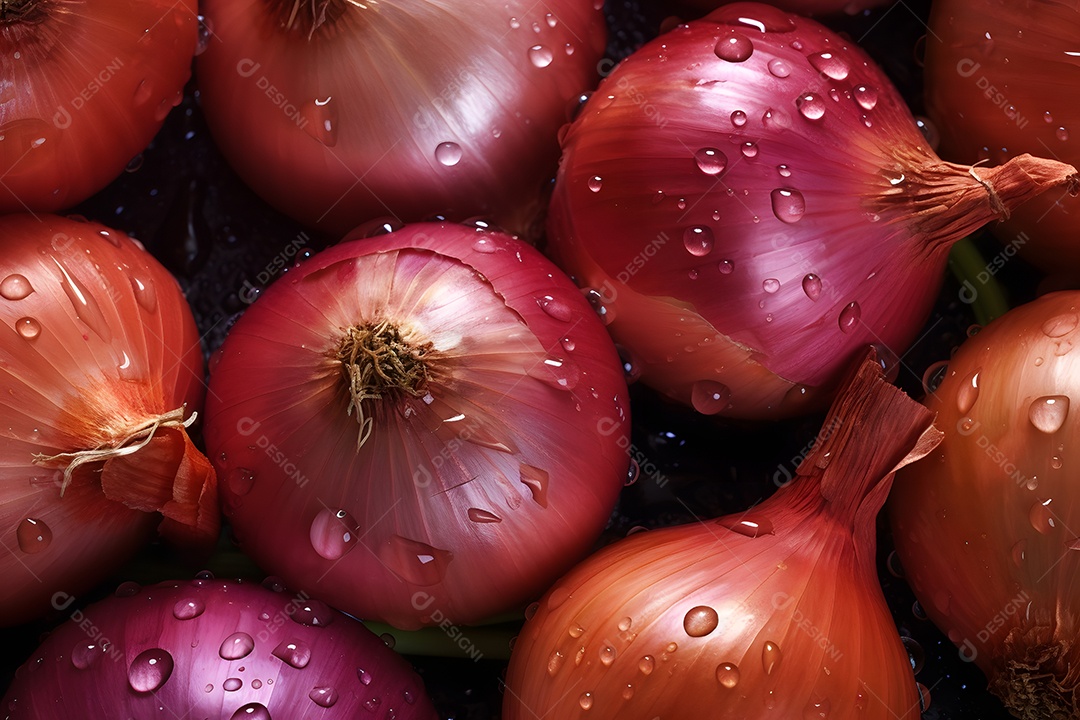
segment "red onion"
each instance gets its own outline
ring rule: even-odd
[[[203,364],[198,332],[186,302],[174,278],[136,241],[98,224],[50,216],[10,215],[0,219],[4,250],[0,263],[0,443],[0,522],[9,552],[0,554],[0,626],[12,625],[43,614],[54,591],[77,593],[100,581],[127,559],[160,522],[160,531],[187,547],[212,545],[218,535],[217,490],[213,468],[192,443],[186,431],[200,409],[203,392]]]
[[[709,717],[753,720],[768,718],[892,719],[919,714],[920,697],[909,661],[878,585],[875,568],[875,518],[889,490],[894,469],[928,453],[940,438],[929,412],[883,380],[875,358],[864,361],[835,404],[812,452],[798,468],[796,480],[745,513],[705,522],[633,534],[584,561],[550,590],[514,644],[503,708],[506,720],[541,717],[638,718],[697,718],[707,706]]]
[[[560,0],[544,3],[486,0],[448,5],[431,2],[362,4],[348,0],[208,0],[202,4],[215,36],[198,65],[202,104],[215,139],[239,175],[272,205],[301,221],[339,235],[372,218],[391,215],[406,221],[424,220],[438,214],[458,221],[481,214],[516,232],[530,231],[546,201],[558,157],[557,134],[575,97],[594,86],[606,32],[600,1]]]
[[[225,720],[264,720],[307,717],[329,720],[360,717],[433,720],[437,717],[420,680],[407,663],[360,623],[305,595],[285,593],[280,584],[270,583],[274,590],[241,582],[217,580],[201,576],[193,581],[165,582],[147,589],[128,582],[118,588],[115,596],[72,612],[70,619],[51,634],[19,670],[2,703],[9,720],[65,720],[88,717],[117,718],[139,717],[218,718]],[[66,610],[75,599],[64,593],[56,594],[57,607]]]
[[[902,353],[919,331],[935,297],[951,243],[1049,187],[1062,187],[1074,168],[1022,155],[1001,168],[973,168],[942,162],[931,152],[894,87],[859,48],[814,22],[763,5],[746,3],[726,6],[649,43],[617,67],[594,94],[567,133],[549,221],[550,251],[559,264],[604,301],[613,338],[625,347],[643,382],[705,413],[748,418],[788,417],[820,406],[835,388],[842,369],[870,342]]]
[[[417,224],[382,237],[345,241],[298,266],[266,291],[233,327],[212,367],[206,433],[209,453],[223,479],[225,510],[245,551],[267,570],[357,616],[412,628],[449,619],[458,624],[478,621],[533,598],[586,552],[603,527],[627,477],[628,415],[625,380],[617,354],[594,311],[570,281],[532,247],[503,234],[462,225]]]
[[[1080,500],[1075,473],[1080,451],[1080,424],[1070,399],[1080,397],[1080,354],[1080,292],[1051,294],[1012,310],[966,341],[949,361],[947,376],[926,401],[946,437],[932,455],[902,471],[889,506],[897,552],[908,580],[930,619],[958,645],[963,659],[974,661],[987,675],[990,688],[1018,718],[1076,717],[1080,602],[1075,583],[1080,574]]]

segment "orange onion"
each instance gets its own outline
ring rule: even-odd
[[[574,285],[534,248],[505,234],[459,224],[418,223],[380,237],[348,239],[300,264],[268,288],[234,325],[212,365],[206,427],[207,450],[222,477],[224,507],[244,551],[270,572],[354,615],[408,629],[447,622],[473,623],[529,602],[587,552],[605,524],[628,476],[629,414],[626,384],[615,348],[594,311]]]
[[[1065,183],[1073,167],[1023,156],[999,168],[973,168],[943,162],[933,154],[896,90],[862,50],[816,23],[758,3],[731,4],[653,40],[618,66],[591,97],[567,133],[548,223],[551,257],[604,304],[610,331],[647,385],[704,413],[746,418],[775,418],[800,414],[826,403],[847,366],[866,344],[879,343],[899,354],[915,339],[937,294],[950,244],[1036,194]]]
[[[890,488],[893,470],[928,453],[940,438],[929,412],[885,381],[872,354],[860,364],[828,416],[813,450],[799,466],[795,480],[747,512],[693,524],[633,534],[584,561],[548,591],[515,643],[507,676],[503,716],[508,720],[542,717],[635,718],[697,718],[705,707],[712,718],[895,718],[919,712],[920,696],[909,661],[879,587],[875,567],[875,518]]]
[[[1018,718],[1061,718],[1077,716],[1080,651],[1076,643],[1080,610],[1076,579],[1080,577],[1080,503],[1075,476],[1077,457],[1073,442],[1080,439],[1080,422],[1070,400],[1079,394],[1080,292],[1052,293],[1008,312],[965,342],[949,361],[947,376],[925,401],[946,436],[935,452],[900,473],[888,507],[895,543],[909,583],[930,619],[959,646],[962,658],[975,662],[988,678],[990,688]]]
[[[189,77],[198,34],[196,0],[95,0],[89,3],[70,0],[9,0],[0,4],[0,212],[52,211],[73,206],[98,191],[123,172],[126,165],[148,145],[172,108],[181,101],[183,88]]]
[[[10,215],[0,219],[4,250],[0,262],[0,482],[0,524],[8,551],[0,554],[0,626],[12,625],[46,613],[53,592],[79,593],[109,575],[146,540],[154,528],[186,546],[206,547],[217,539],[219,525],[215,475],[209,462],[195,447],[186,431],[200,409],[204,390],[202,351],[191,312],[176,281],[137,241],[98,224],[51,216]]]
[[[559,153],[556,135],[575,97],[594,86],[606,34],[601,1],[557,0],[545,3],[485,0],[449,5],[437,2],[387,3],[346,0],[207,0],[202,7],[215,37],[197,63],[202,106],[215,139],[232,166],[255,191],[283,213],[339,236],[368,219],[390,215],[408,223],[439,215],[458,221],[482,214],[510,231],[534,235],[548,196]]]
[[[1012,3],[999,0],[943,0],[933,3],[927,39],[925,67],[927,111],[941,134],[941,156],[959,162],[970,163],[985,160],[998,164],[1025,152],[1073,163],[1080,159],[1080,101],[1073,90],[1080,81],[1080,63],[1076,42],[1080,34],[1080,9],[1065,0],[1048,0],[1031,3]],[[1063,191],[1049,193],[1016,209],[1007,221],[993,227],[996,237],[1010,249],[1010,257],[1017,252],[1046,272],[1080,278],[1080,231],[1075,220],[1080,204]]]

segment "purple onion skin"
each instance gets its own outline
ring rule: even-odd
[[[18,672],[1,705],[4,720],[80,720],[86,718],[184,718],[190,720],[335,720],[345,718],[380,720],[436,720],[437,716],[420,680],[406,661],[360,623],[305,595],[232,580],[198,579],[190,581],[172,581],[146,588],[123,584],[116,595],[72,613],[70,619],[50,634]]]

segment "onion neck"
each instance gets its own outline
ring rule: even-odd
[[[430,342],[419,346],[407,341],[398,327],[388,321],[349,327],[345,332],[335,353],[335,360],[340,363],[349,399],[346,414],[352,416],[354,409],[360,426],[357,449],[361,448],[371,434],[373,421],[364,405],[370,401],[402,393],[417,397],[424,395],[431,378],[428,361],[434,348]]]
[[[350,10],[369,10],[378,5],[378,0],[266,0],[267,8],[270,14],[276,21],[276,25],[283,31],[290,34],[294,33],[302,36],[309,40],[317,34],[323,35],[335,30]]]
[[[1056,637],[1048,626],[1014,630],[1006,638],[1001,661],[1003,668],[990,679],[990,690],[1000,698],[1013,715],[1024,720],[1056,720],[1080,717],[1080,667],[1071,662],[1072,658],[1070,638]]]
[[[49,0],[0,0],[0,27],[17,24],[36,24],[45,21],[49,14],[49,9],[52,4]]]

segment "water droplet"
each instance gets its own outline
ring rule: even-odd
[[[195,598],[189,598],[178,601],[174,606],[173,611],[174,617],[180,620],[186,620],[195,618],[203,614],[205,610],[205,605],[202,600]]]
[[[737,666],[732,663],[721,663],[716,670],[716,676],[719,683],[725,688],[730,689],[736,687],[740,679],[740,674]]]
[[[157,307],[156,289],[154,284],[148,277],[144,280],[131,275],[130,282],[137,302],[146,312],[154,312]]]
[[[840,330],[846,333],[853,331],[857,327],[860,322],[861,314],[861,308],[858,302],[851,302],[841,310],[838,320]]]
[[[309,534],[311,544],[316,553],[327,560],[337,560],[356,546],[358,539],[358,524],[351,514],[342,509],[324,508],[317,513],[311,524]]]
[[[233,677],[225,680],[222,686],[225,691],[230,692],[234,692],[242,688],[243,684],[243,680]]]
[[[531,377],[544,383],[558,390],[567,391],[573,390],[581,379],[581,372],[579,366],[573,361],[569,359],[550,356],[528,368],[527,374]]]
[[[138,582],[130,581],[126,581],[117,586],[114,595],[121,598],[132,597],[139,594],[142,589]]]
[[[96,299],[80,281],[69,274],[64,266],[54,259],[54,262],[63,275],[62,288],[74,308],[79,319],[83,322],[102,340],[108,344],[112,339],[111,331]]]
[[[734,265],[732,261],[728,260],[722,260],[718,266],[719,272],[724,275],[728,275],[732,273],[734,269]]]
[[[542,507],[546,508],[548,504],[547,492],[548,492],[549,475],[547,471],[523,463],[520,467],[520,481],[529,489],[534,501]]]
[[[920,713],[925,713],[930,708],[931,700],[930,690],[923,684],[917,682],[916,685],[919,695],[920,707]]]
[[[823,100],[819,95],[812,93],[808,93],[801,96],[796,100],[796,104],[801,114],[806,118],[810,120],[819,120],[825,115],[826,105]]]
[[[81,669],[85,669],[89,667],[106,653],[106,648],[103,644],[95,642],[91,643],[84,641],[80,641],[73,649],[71,653],[71,661],[74,667]]]
[[[714,50],[717,57],[728,62],[744,62],[752,55],[754,48],[752,41],[740,32],[732,31],[730,35],[721,38],[717,43]]]
[[[335,147],[337,142],[339,121],[337,104],[330,95],[323,99],[317,98],[305,103],[300,112],[303,130],[311,137],[326,147]]]
[[[743,156],[749,159],[756,157],[759,152],[758,144],[752,141],[747,141],[741,144],[741,152]]]
[[[617,656],[616,650],[611,645],[606,645],[601,648],[599,655],[601,663],[605,666],[611,666],[614,662]]]
[[[1052,456],[1050,463],[1052,468],[1056,470],[1062,468],[1063,464],[1062,460],[1060,456]]]
[[[258,679],[251,680],[251,687],[256,690],[260,689],[262,686],[262,681]],[[245,669],[241,667],[240,670],[242,671]],[[272,684],[272,681],[269,681],[269,684]]]
[[[698,380],[691,388],[691,404],[699,412],[706,415],[711,415],[719,413],[727,407],[730,401],[731,393],[729,388],[724,384],[710,380]]]
[[[1069,134],[1066,128],[1062,126],[1057,128],[1055,135],[1058,140],[1064,142],[1069,139]]]
[[[977,400],[979,393],[979,388],[978,384],[981,367],[969,373],[961,384],[957,392],[956,398],[957,410],[962,415],[967,415]]]
[[[615,320],[615,310],[613,305],[604,302],[604,297],[597,289],[588,289],[584,291],[586,299],[592,307],[604,325],[609,325]]]
[[[267,708],[263,705],[254,701],[243,706],[233,713],[229,720],[272,720],[271,716]]]
[[[703,606],[697,606],[689,610],[684,617],[683,624],[684,630],[689,637],[702,637],[707,635],[714,631],[718,625],[719,621],[717,612],[711,607],[702,605]]]
[[[619,622],[617,626],[620,632],[625,633],[631,629],[632,625],[632,619],[629,617],[623,617]]]
[[[765,535],[774,534],[774,530],[772,522],[765,518],[754,516],[750,517],[728,516],[717,519],[716,524],[738,534],[753,538],[760,537]]]
[[[565,322],[571,322],[574,318],[574,310],[567,302],[550,295],[545,295],[537,301],[540,307],[550,316],[558,320]]]
[[[33,518],[24,518],[17,527],[16,534],[18,546],[24,553],[34,554],[44,551],[50,544],[53,537],[52,530],[43,521]]]
[[[162,687],[169,678],[173,670],[174,662],[169,652],[159,648],[152,648],[139,653],[128,668],[128,678],[131,688],[137,692],[143,693],[155,691]]]
[[[779,645],[772,641],[765,641],[762,652],[762,664],[766,675],[771,675],[779,665],[782,659],[781,651]]]
[[[438,162],[443,165],[449,167],[457,165],[462,157],[462,149],[456,142],[442,142],[436,146],[435,153],[435,157]]]
[[[431,586],[441,582],[446,572],[447,566],[453,559],[453,553],[447,550],[439,549],[425,543],[403,537],[399,535],[392,535],[389,541],[380,548],[379,556],[394,573],[407,582],[422,586]]]
[[[480,523],[496,523],[501,522],[502,519],[497,515],[490,511],[478,508],[468,508],[467,513],[468,519],[473,522]]]
[[[309,693],[308,697],[317,705],[324,708],[330,708],[338,701],[338,693],[333,687],[315,687]]]
[[[25,339],[30,340],[36,339],[40,335],[42,328],[41,324],[33,318],[29,317],[23,317],[17,321],[15,327],[19,335]]]
[[[131,159],[124,168],[124,171],[128,173],[135,173],[144,165],[144,155],[140,152]]]
[[[1060,338],[1074,331],[1080,323],[1080,318],[1074,313],[1065,313],[1054,317],[1046,321],[1042,327],[1042,332],[1047,336],[1051,338]]]
[[[1029,520],[1033,528],[1042,534],[1048,534],[1057,526],[1052,512],[1049,507],[1051,500],[1047,500],[1034,503],[1029,510]]]
[[[244,632],[236,632],[226,638],[222,643],[219,649],[219,654],[222,659],[229,660],[237,660],[245,657],[254,650],[255,643],[252,637]]]
[[[901,636],[902,643],[908,654],[910,663],[914,674],[918,674],[922,670],[925,660],[925,654],[923,648],[917,641],[910,637],[906,636]]]
[[[768,278],[763,281],[762,286],[765,293],[773,294],[779,291],[781,284],[779,280],[775,278]]]
[[[803,716],[804,720],[827,720],[831,707],[830,702],[826,699],[816,699],[808,703],[803,712]]]
[[[655,670],[655,659],[650,655],[646,655],[640,659],[638,664],[638,668],[641,673],[645,675],[649,675]]]
[[[1064,423],[1068,414],[1070,401],[1068,397],[1063,395],[1045,396],[1034,399],[1029,407],[1028,417],[1033,426],[1041,432],[1049,434],[1058,431]]]
[[[280,659],[294,668],[301,669],[307,666],[311,659],[311,649],[304,643],[297,640],[284,640],[272,651],[272,655]]]
[[[848,76],[850,69],[847,63],[835,54],[831,52],[818,52],[808,56],[808,60],[813,67],[828,78],[838,81],[843,80]]]
[[[854,88],[853,93],[858,104],[867,111],[871,110],[875,107],[878,100],[878,93],[876,89],[870,86],[864,85],[859,85]]]
[[[535,45],[529,48],[528,53],[529,60],[536,68],[544,68],[550,65],[554,58],[552,51],[548,48],[542,45]]]
[[[584,710],[589,710],[593,705],[593,700],[591,692],[586,692],[581,695],[579,699],[579,703],[580,707]]]
[[[1017,567],[1022,567],[1026,556],[1026,541],[1022,539],[1013,545],[1010,551],[1010,555],[1013,562]]]
[[[730,118],[731,123],[734,127],[741,128],[747,123],[747,116],[745,112],[741,110],[736,110],[731,113]]]
[[[584,633],[584,628],[579,625],[575,624],[568,627],[568,633],[570,637],[576,639],[581,637]]]
[[[791,224],[798,222],[805,213],[805,200],[801,192],[792,188],[778,188],[771,191],[771,202],[774,215],[784,223]]]
[[[786,178],[791,177],[792,173],[788,165],[782,164],[777,167],[778,174],[782,177]]]
[[[335,617],[334,612],[327,604],[319,600],[310,599],[294,609],[290,616],[293,621],[304,626],[317,627],[324,627],[331,624]]]
[[[802,288],[807,297],[812,300],[816,301],[820,296],[822,288],[822,283],[819,277],[812,273],[806,275],[802,280]]]
[[[26,277],[21,274],[10,274],[0,282],[0,296],[11,301],[15,301],[23,299],[35,291]]]
[[[714,236],[712,231],[709,227],[697,225],[686,228],[683,233],[683,242],[688,252],[696,257],[702,257],[707,255],[712,251],[714,244]]]
[[[587,185],[590,191],[595,193],[599,192],[602,188],[603,182],[601,176],[595,175],[588,180]]]
[[[254,473],[249,468],[238,467],[229,470],[225,476],[225,484],[227,489],[232,493],[238,496],[243,496],[249,493],[253,487],[255,479]]]
[[[791,73],[791,69],[786,62],[780,59],[774,58],[767,63],[768,71],[774,76],[781,79],[789,77]]]
[[[700,149],[695,152],[695,160],[699,170],[707,175],[717,175],[721,173],[726,169],[727,161],[726,155],[721,151],[715,148],[708,147]]]

